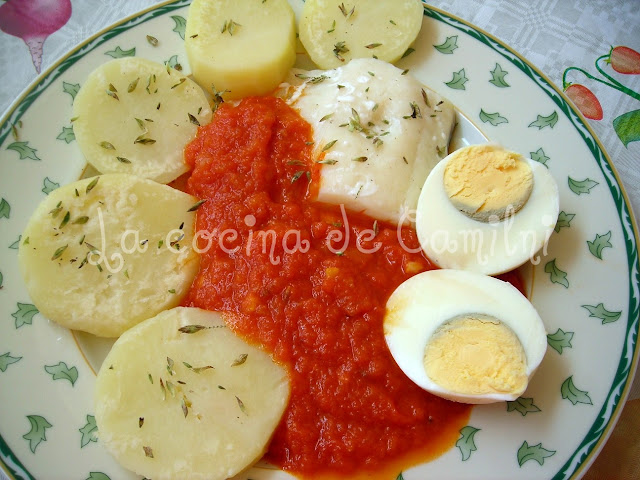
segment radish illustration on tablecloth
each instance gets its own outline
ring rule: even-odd
[[[610,65],[614,71],[621,74],[634,75],[640,74],[640,52],[625,46],[617,46],[611,48],[608,54],[599,57],[594,61],[595,66],[601,77],[594,76],[581,68],[573,66],[565,69],[562,79],[563,90],[585,117],[592,120],[603,120],[603,109],[596,95],[587,87],[581,84],[567,81],[567,74],[571,71],[578,71],[590,79],[615,89],[635,99],[640,101],[640,92],[633,91],[615,79],[605,71],[600,62]],[[623,114],[613,119],[613,127],[619,138],[625,146],[634,141],[640,141],[640,108]]]
[[[0,7],[0,30],[23,40],[27,46],[31,55],[33,64],[39,74],[42,62],[43,45],[47,37],[64,26],[70,18],[72,9],[71,0],[6,0]]]

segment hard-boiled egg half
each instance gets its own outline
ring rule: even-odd
[[[513,269],[534,258],[535,254],[546,244],[553,230],[559,211],[558,188],[555,180],[544,165],[494,144],[466,146],[448,155],[432,170],[423,187],[416,212],[416,229],[420,243],[427,256],[440,267],[468,270],[489,275],[499,274]]]
[[[397,364],[411,380],[424,389],[436,395],[454,401],[477,404],[514,400],[524,392],[530,379],[543,359],[547,347],[546,333],[542,320],[531,303],[511,284],[485,275],[458,270],[433,270],[418,274],[401,284],[393,293],[387,303],[384,321],[384,335],[389,348]]]

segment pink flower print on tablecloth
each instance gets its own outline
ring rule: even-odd
[[[27,46],[31,55],[33,64],[39,74],[42,62],[43,45],[47,37],[64,26],[70,18],[72,9],[70,0],[9,0],[0,5],[0,30],[23,40]]]

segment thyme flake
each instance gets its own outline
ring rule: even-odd
[[[426,91],[423,89],[422,88],[421,92],[423,100],[425,104],[428,108],[432,108],[431,107]]]
[[[138,84],[139,81],[139,77],[138,77],[130,83],[127,89],[128,94],[129,93],[132,93],[136,88]]]
[[[204,326],[200,325],[188,325],[178,329],[178,331],[182,333],[191,334],[196,333],[202,330],[209,328],[209,327]]]
[[[248,357],[248,354],[244,353],[243,353],[236,358],[231,365],[232,367],[241,365],[245,363]]]
[[[341,55],[350,51],[346,45],[345,41],[339,41],[341,42],[337,42],[334,46],[333,52],[336,57],[342,62],[346,61],[345,60],[343,56]]]
[[[185,82],[186,81],[186,77],[182,77],[177,83],[170,87],[170,89],[173,89],[179,86]]]
[[[146,35],[146,40],[147,38],[148,43],[155,47],[157,46],[159,42],[158,42],[157,38],[154,37],[150,35]]]
[[[53,218],[56,218],[59,213],[62,209],[62,201],[59,201],[55,208],[50,211],[49,214],[51,214]]]
[[[333,113],[330,113],[322,117],[319,121],[320,122],[322,122],[332,117],[333,115]]]
[[[52,261],[58,259],[63,253],[66,249],[67,249],[68,245],[64,245],[56,250],[51,258]]]
[[[206,199],[204,199],[199,201],[187,210],[187,212],[192,212],[198,210],[202,204],[206,202]]]
[[[341,3],[338,7],[345,18],[349,18],[354,15],[355,9],[355,5],[348,13],[346,8],[343,3]]]
[[[334,146],[337,141],[337,139],[331,141],[324,146],[321,151],[324,152],[328,150]]]
[[[243,414],[247,415],[246,407],[245,406],[241,399],[237,396],[235,396],[236,399],[239,407]]]
[[[405,58],[406,57],[415,51],[415,49],[410,47],[403,53],[403,54],[401,58]]]
[[[70,220],[71,216],[69,211],[68,210],[59,226],[59,229],[61,229],[65,226],[67,225],[67,224]]]
[[[147,138],[143,138],[146,133],[135,139],[134,144],[140,144],[144,145],[155,144],[156,142],[156,140],[155,139]]]
[[[110,90],[106,90],[106,92],[110,97],[114,98],[114,99],[119,101],[119,98],[116,92]]]

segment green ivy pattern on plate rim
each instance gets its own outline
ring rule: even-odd
[[[451,101],[491,139],[517,150],[551,169],[561,188],[561,209],[546,259],[532,267],[532,300],[541,311],[548,331],[548,351],[544,363],[525,395],[512,402],[474,409],[469,424],[461,429],[455,447],[433,462],[398,473],[397,479],[418,479],[422,474],[455,475],[466,478],[496,474],[493,457],[482,463],[482,450],[499,449],[501,465],[499,475],[560,480],[579,477],[592,460],[620,410],[638,360],[637,337],[640,306],[640,275],[634,221],[612,165],[585,121],[545,77],[505,45],[475,27],[440,10],[425,6],[425,27],[414,48],[409,49],[399,64]],[[89,39],[43,74],[14,105],[0,125],[0,154],[5,172],[10,161],[18,179],[37,177],[24,189],[12,186],[7,174],[0,178],[0,314],[7,317],[0,330],[0,391],[7,391],[7,378],[16,370],[22,375],[31,375],[50,396],[76,394],[85,411],[60,417],[43,405],[39,410],[19,410],[19,399],[11,409],[12,422],[19,422],[20,435],[7,435],[4,426],[0,426],[0,466],[13,478],[32,479],[38,456],[59,426],[68,425],[64,443],[77,445],[77,453],[91,452],[90,466],[74,475],[89,480],[117,479],[125,473],[98,446],[99,436],[89,401],[92,384],[91,366],[72,335],[38,316],[38,309],[28,301],[16,264],[17,249],[25,242],[18,236],[31,210],[49,192],[78,176],[84,164],[75,144],[69,108],[90,66],[78,67],[88,59],[95,63],[125,56],[146,56],[177,68],[188,67],[182,44],[188,0],[178,0],[157,6],[129,18]],[[44,149],[41,131],[29,135],[30,108],[47,95],[67,99],[67,106],[49,117],[56,131]],[[55,335],[63,335],[65,344],[77,347],[56,358],[41,354],[35,363],[19,334],[30,329],[50,330],[35,338],[46,346]],[[604,388],[595,381],[586,358],[602,336],[614,347]],[[546,412],[553,412],[562,429],[572,431],[572,415],[584,424],[568,437],[572,446],[542,420]],[[247,474],[252,478],[282,478],[280,472],[261,465]],[[588,160],[568,159],[564,136],[572,154],[579,151],[588,152]],[[516,436],[507,447],[496,435],[514,430]],[[522,91],[535,98],[532,105],[516,93]],[[154,53],[155,45],[145,37],[151,33],[161,44]],[[26,192],[25,207],[21,208],[15,197]],[[60,152],[72,159],[70,165],[59,162]],[[597,283],[608,276],[611,289]],[[292,1],[295,11],[300,12],[302,2]],[[584,352],[576,364],[574,349]],[[557,311],[570,312],[557,318]]]

